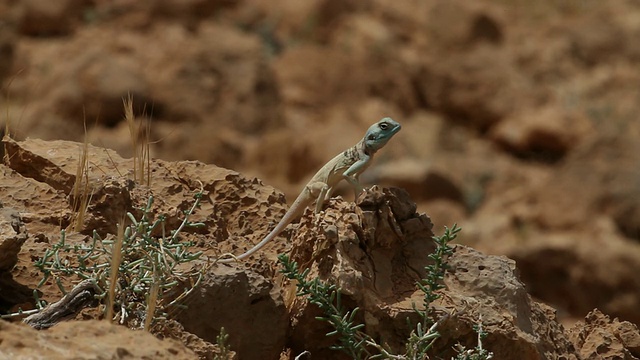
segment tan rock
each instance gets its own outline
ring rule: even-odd
[[[424,275],[424,268],[429,262],[427,254],[433,251],[433,243],[428,240],[432,225],[425,215],[417,214],[408,194],[398,189],[380,189],[375,187],[359,199],[358,207],[338,201],[332,202],[325,212],[322,220],[313,222],[304,217],[294,239],[292,258],[304,268],[310,268],[309,276],[336,284],[341,290],[343,303],[360,309],[359,322],[365,323],[367,333],[385,343],[397,352],[402,352],[410,330],[405,319],[418,320],[411,304],[421,304],[424,294],[416,290],[415,282]],[[451,267],[445,278],[447,289],[442,292],[442,299],[435,304],[438,314],[456,314],[442,324],[439,330],[443,337],[436,342],[437,353],[455,357],[452,347],[457,341],[473,348],[476,336],[471,329],[481,321],[490,335],[483,344],[499,358],[516,357],[526,359],[564,357],[568,359],[578,359],[561,326],[557,321],[553,309],[533,301],[518,277],[515,262],[501,257],[487,256],[465,246],[456,246],[454,254],[446,260]],[[292,341],[294,352],[305,349],[318,356],[331,356],[325,349],[333,340],[321,335],[331,329],[314,318],[319,315],[318,309],[298,299],[292,303],[293,325]]]
[[[635,324],[625,321],[621,321],[617,318],[612,320],[596,308],[586,316],[584,320],[577,323],[567,331],[570,337],[582,359],[587,360],[604,359],[634,359],[640,357],[640,332]]]
[[[79,24],[83,9],[88,3],[83,0],[64,0],[53,2],[37,0],[28,0],[20,2],[18,9],[18,22],[20,31],[24,34],[34,36],[67,35]]]
[[[222,326],[229,335],[229,345],[241,359],[276,359],[286,346],[289,321],[280,288],[273,281],[240,266],[219,266],[213,268],[203,280],[201,286],[187,299],[187,308],[179,312],[176,317],[186,330],[211,343],[215,343]]]
[[[104,321],[89,320],[64,322],[46,331],[38,331],[26,325],[11,324],[5,321],[0,321],[0,359],[49,359],[53,360],[74,359],[118,358],[143,359],[163,359],[194,360],[199,358],[193,352],[177,341],[170,339],[162,341],[145,331],[136,331]]]
[[[432,251],[435,246],[429,240],[432,225],[427,215],[415,213],[416,207],[402,189],[383,189],[376,186],[358,199],[358,206],[338,200],[330,203],[321,219],[304,217],[293,239],[292,258],[303,268],[310,268],[309,277],[336,284],[341,290],[343,303],[350,308],[358,306],[360,310],[358,320],[366,324],[368,333],[377,338],[381,337],[395,348],[400,346],[402,335],[395,332],[396,318],[389,313],[391,305],[403,300],[414,291],[417,276],[423,274],[427,259],[424,255]],[[291,304],[292,324],[291,342],[294,353],[305,349],[319,357],[340,356],[326,349],[335,339],[323,336],[329,329],[325,322],[318,322],[314,317],[319,315],[317,308],[298,298]],[[289,286],[286,291],[295,291],[295,287]]]
[[[586,136],[592,134],[592,129],[589,121],[584,115],[569,111],[563,111],[557,106],[548,106],[544,108],[527,111],[507,117],[492,129],[491,136],[494,141],[517,155],[527,158],[531,157],[552,162],[562,157],[569,151],[585,141]]]
[[[18,260],[18,254],[23,244],[27,239],[28,235],[25,226],[20,217],[20,215],[16,210],[9,208],[5,208],[0,205],[0,272],[6,272],[11,270]]]
[[[572,232],[548,234],[543,232],[531,231],[526,235],[528,241],[523,241],[504,252],[519,263],[521,276],[527,284],[532,295],[544,299],[553,305],[572,314],[586,313],[597,307],[608,314],[635,322],[640,321],[634,304],[640,300],[640,283],[635,275],[640,271],[640,246],[621,237],[611,235],[610,230],[606,230],[601,233],[586,233]]]
[[[472,326],[481,322],[485,331],[490,334],[483,342],[483,347],[493,352],[496,358],[546,359],[561,358],[579,360],[561,324],[557,320],[555,310],[547,305],[533,301],[520,278],[514,261],[504,257],[485,255],[471,248],[456,245],[454,254],[448,260],[450,268],[444,280],[447,288],[443,295],[441,303],[449,312],[452,308],[461,315],[444,324],[442,331],[445,335],[443,342],[449,345],[456,341],[455,337],[473,336]],[[469,347],[476,345],[467,338],[461,342]]]

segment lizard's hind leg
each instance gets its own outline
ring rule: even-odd
[[[336,187],[330,187],[326,193],[325,198],[324,196],[324,201],[325,203],[330,200],[334,192],[335,188]]]
[[[325,202],[325,198],[328,193],[332,192],[330,187],[326,184],[322,183],[316,183],[319,188],[320,186],[319,193],[318,193],[317,189],[312,189],[312,194],[314,195],[319,194],[316,198],[316,202],[315,213],[318,214],[322,209]]]
[[[333,193],[335,188],[334,187],[330,187],[326,184],[321,191],[321,192],[317,199],[315,213],[319,213],[322,209],[325,203],[329,201]]]

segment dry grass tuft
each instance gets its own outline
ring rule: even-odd
[[[110,322],[113,320],[113,312],[114,304],[119,268],[122,258],[122,245],[124,241],[125,218],[124,214],[117,226],[117,234],[111,255],[111,259],[109,281],[109,287],[107,297],[106,319]]]
[[[150,186],[151,182],[150,159],[150,121],[146,120],[142,121],[137,120],[133,108],[133,97],[130,95],[123,100],[125,115],[125,120],[128,125],[132,144],[133,162],[133,171],[134,181],[139,184]]]
[[[74,215],[71,224],[73,231],[78,232],[82,230],[86,214],[92,194],[89,189],[90,185],[89,178],[89,153],[86,120],[84,122],[84,140],[80,152],[78,164],[76,171],[76,180],[72,192],[73,203],[72,208]]]
[[[150,331],[151,326],[156,314],[156,310],[159,292],[159,281],[157,272],[154,266],[154,280],[153,284],[150,289],[150,292],[147,298],[147,304],[144,325],[144,331]]]

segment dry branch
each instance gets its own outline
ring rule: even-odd
[[[38,330],[48,328],[53,326],[59,322],[73,318],[83,309],[88,306],[95,306],[97,304],[95,296],[100,290],[92,279],[88,279],[81,282],[77,285],[59,301],[48,305],[38,313],[31,315],[24,319],[23,322]]]

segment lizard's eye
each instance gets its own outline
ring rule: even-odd
[[[368,136],[368,140],[375,140],[376,138],[377,137],[373,134],[372,134]]]
[[[387,129],[389,125],[386,123],[382,123],[380,124],[379,125],[380,129],[385,130]]]

